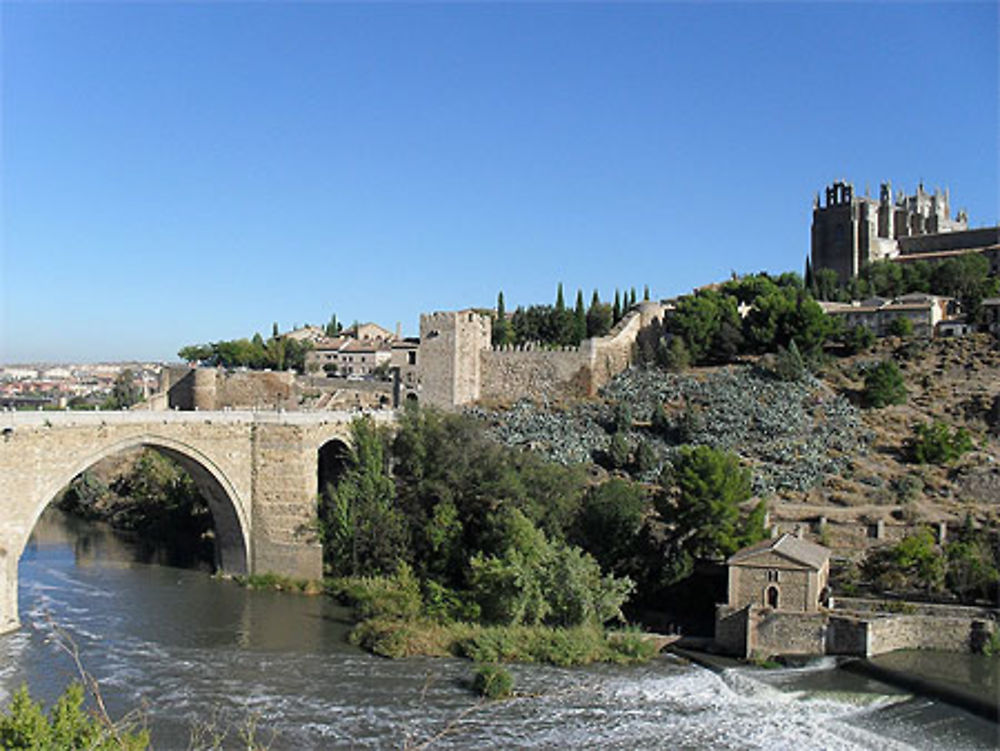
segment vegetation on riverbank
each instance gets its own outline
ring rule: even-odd
[[[750,497],[749,475],[733,456],[705,446],[681,451],[673,471],[663,473],[660,484],[644,484],[622,477],[595,479],[584,466],[550,464],[531,453],[503,447],[490,439],[481,423],[466,417],[413,408],[405,413],[394,436],[380,431],[364,418],[353,423],[353,449],[337,482],[327,487],[320,503],[320,530],[328,571],[338,579],[328,588],[355,606],[363,623],[355,630],[354,641],[372,651],[392,657],[413,654],[461,654],[476,659],[533,660],[560,664],[641,659],[652,653],[628,635],[609,638],[604,627],[625,622],[623,608],[630,598],[649,601],[691,573],[695,558],[723,556],[761,537],[763,507],[743,508]]]
[[[462,601],[455,593],[442,593],[439,587],[429,582],[420,583],[406,564],[393,576],[340,578],[327,581],[327,591],[345,603],[353,606],[360,621],[350,635],[351,642],[375,654],[392,658],[420,655],[464,657],[481,663],[510,662],[536,662],[565,666],[604,662],[629,663],[645,661],[657,652],[656,644],[636,630],[608,631],[596,620],[565,626],[555,626],[542,623],[485,623],[475,620],[478,611],[471,600]]]
[[[149,730],[135,727],[133,722],[114,723],[105,714],[84,710],[84,689],[80,683],[71,683],[46,714],[40,702],[31,699],[27,687],[22,685],[12,696],[9,705],[0,715],[0,748],[10,751],[141,751],[150,747]]]

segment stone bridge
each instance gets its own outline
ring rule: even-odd
[[[360,412],[285,413],[271,412],[4,412],[0,418],[0,632],[18,627],[17,595],[18,561],[41,512],[76,476],[104,458],[135,447],[152,448],[178,461],[188,472],[209,503],[215,527],[217,567],[234,574],[273,572],[293,577],[318,578],[322,575],[322,558],[314,527],[320,474],[350,443],[350,423]],[[370,413],[378,423],[390,423],[395,417],[390,411]]]

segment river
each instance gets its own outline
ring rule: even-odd
[[[468,687],[472,663],[449,659],[387,660],[370,656],[345,643],[350,613],[326,598],[249,591],[205,573],[134,562],[131,546],[102,527],[78,524],[47,511],[20,561],[21,630],[0,637],[0,705],[22,681],[48,703],[74,675],[73,661],[48,638],[55,623],[79,646],[83,664],[98,680],[113,715],[142,706],[157,749],[187,749],[192,726],[211,720],[236,726],[257,717],[260,737],[274,749],[369,749],[417,747],[430,740],[428,748],[767,749],[996,749],[998,726],[938,702],[914,697],[880,683],[834,669],[829,659],[807,668],[764,671],[738,668],[719,674],[664,656],[640,667],[601,666],[573,669],[518,665],[511,667],[522,698],[480,705]],[[235,730],[227,747],[238,748]]]

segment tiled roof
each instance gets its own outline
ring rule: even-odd
[[[801,539],[789,533],[786,533],[777,538],[766,540],[738,551],[729,558],[727,563],[731,564],[745,561],[765,552],[773,552],[818,570],[827,562],[830,552],[827,548]]]

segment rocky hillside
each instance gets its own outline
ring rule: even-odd
[[[959,521],[968,513],[981,521],[997,517],[1000,499],[1000,348],[996,341],[984,336],[953,340],[882,340],[873,351],[847,358],[832,358],[817,374],[789,384],[773,377],[766,359],[720,368],[695,368],[679,374],[637,367],[622,374],[604,389],[599,400],[556,405],[521,403],[503,412],[472,410],[504,444],[530,448],[560,462],[596,461],[613,468],[611,440],[617,430],[624,436],[630,458],[621,468],[642,479],[654,480],[681,443],[707,444],[736,452],[753,468],[756,493],[769,500],[774,519],[808,519],[822,516],[835,521]],[[913,463],[907,446],[916,425],[936,419],[968,429],[977,448],[949,467]],[[862,410],[860,400],[865,367],[884,359],[894,359],[902,370],[909,394],[906,405]]]

